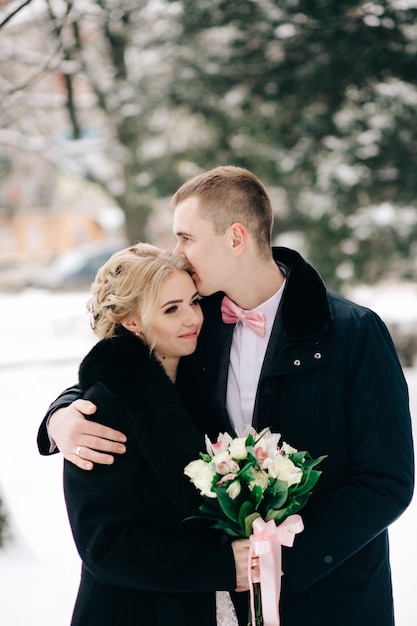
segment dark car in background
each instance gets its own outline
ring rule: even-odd
[[[128,245],[126,241],[119,241],[112,242],[87,244],[73,248],[56,256],[51,262],[34,276],[31,281],[32,287],[54,290],[65,290],[88,289],[93,281],[98,270],[110,257],[110,256]]]

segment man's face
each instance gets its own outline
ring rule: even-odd
[[[174,212],[173,228],[177,241],[174,253],[187,259],[194,270],[193,279],[200,294],[207,296],[218,291],[226,291],[228,271],[228,231],[222,235],[217,235],[211,222],[201,218],[199,208],[199,200],[195,197],[189,197],[177,205]]]

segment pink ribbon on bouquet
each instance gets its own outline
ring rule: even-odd
[[[260,517],[254,520],[252,526],[253,533],[250,537],[250,543],[248,563],[250,590],[250,601],[252,620],[252,626],[255,626],[255,615],[253,583],[260,581],[263,620],[265,626],[280,626],[279,605],[281,586],[282,564],[282,546],[292,547],[295,536],[303,530],[304,526],[301,516],[295,514],[290,516],[283,522],[277,526],[274,520],[266,522]],[[254,579],[252,575],[251,566],[253,556],[259,556],[260,579]]]

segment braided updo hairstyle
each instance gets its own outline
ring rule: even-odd
[[[185,271],[191,275],[191,266],[183,258],[149,244],[139,243],[131,247],[126,248],[114,254],[110,258],[99,270],[91,287],[92,295],[87,304],[87,308],[90,314],[90,324],[95,334],[101,339],[113,337],[117,326],[132,315],[139,315],[145,342],[152,347],[151,325],[161,286],[164,280],[175,271]]]

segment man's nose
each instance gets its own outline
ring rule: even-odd
[[[182,256],[180,257],[186,258],[186,256],[183,250],[180,242],[178,242],[175,247],[173,251],[173,254],[177,256]]]

